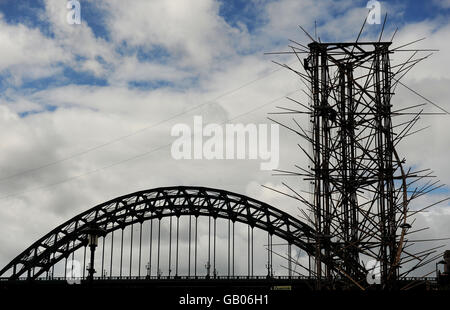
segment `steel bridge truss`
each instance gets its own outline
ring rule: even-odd
[[[65,258],[67,260],[74,251],[87,246],[89,241],[88,231],[93,227],[103,231],[102,236],[110,234],[114,235],[114,231],[121,230],[123,244],[123,231],[128,225],[139,224],[155,219],[160,221],[164,217],[174,218],[178,221],[181,216],[191,216],[195,222],[199,216],[204,216],[214,220],[218,218],[227,219],[234,224],[236,222],[247,224],[253,235],[253,228],[260,228],[268,233],[268,241],[276,235],[291,245],[297,246],[307,253],[312,254],[315,246],[310,242],[314,236],[313,229],[292,216],[269,205],[245,196],[222,190],[200,187],[187,187],[179,186],[153,189],[130,194],[108,201],[82,213],[54,229],[33,244],[14,259],[0,271],[0,277],[8,277],[10,281],[22,278],[35,279],[52,270],[56,263]],[[228,273],[230,273],[230,251],[228,247]],[[271,264],[271,249],[268,248],[268,259]],[[142,226],[141,224],[140,239],[140,244],[142,236]],[[160,243],[158,239],[158,256]],[[197,248],[191,250],[196,253]],[[139,262],[141,253],[139,248]]]

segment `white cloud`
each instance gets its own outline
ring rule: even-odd
[[[219,6],[217,2],[212,0],[186,1],[179,0],[175,1],[135,1],[128,3],[117,0],[104,3],[104,7],[109,12],[106,21],[112,38],[118,44],[126,42],[129,46],[151,48],[157,46],[165,48],[173,57],[174,62],[186,67],[210,66],[218,57],[232,53],[229,43],[229,35],[236,31],[229,26],[218,14]]]
[[[83,57],[88,63],[84,68],[89,69],[97,75],[107,74],[107,67],[100,71],[101,65],[98,58],[99,56],[107,63],[113,62],[116,56],[114,50],[110,44],[101,38],[97,38],[85,20],[79,25],[72,25],[67,23],[66,17],[69,11],[66,7],[66,2],[55,0],[45,0],[45,12],[41,18],[46,20],[50,25],[50,29],[54,36],[54,42],[64,49],[65,53],[71,56]],[[77,67],[77,63],[72,64],[74,70],[82,69]],[[98,62],[94,67],[93,62]]]
[[[66,55],[63,49],[58,46],[54,41],[46,37],[37,29],[31,29],[21,24],[15,25],[10,25],[5,21],[3,16],[0,16],[0,42],[2,46],[0,53],[0,73],[4,74],[9,73],[10,82],[15,85],[20,85],[24,78],[35,79],[50,76],[55,73],[59,62],[67,62],[71,60],[70,55]]]
[[[433,4],[434,3],[440,6],[445,9],[446,9],[450,8],[450,0],[433,0]]]

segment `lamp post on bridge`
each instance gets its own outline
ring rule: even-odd
[[[103,236],[106,232],[105,230],[97,226],[88,226],[82,231],[87,235],[88,245],[90,249],[90,261],[88,269],[88,276],[87,278],[89,283],[92,283],[94,276],[95,271],[96,273],[94,266],[95,250],[98,245],[98,238],[99,236]]]

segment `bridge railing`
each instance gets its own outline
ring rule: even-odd
[[[297,280],[295,279],[304,280],[313,280],[313,277],[303,276],[250,276],[242,275],[240,276],[174,276],[114,276],[94,277],[94,281],[111,280],[266,280],[270,279],[279,280],[288,279]],[[51,280],[55,281],[78,280],[86,280],[86,278],[80,277],[39,277],[33,280],[38,281],[42,281]],[[30,280],[26,277],[21,277],[16,280],[21,281],[27,281]],[[0,278],[0,281],[8,281],[10,278]]]
[[[238,276],[169,276],[114,276],[94,277],[94,281],[129,280],[143,280],[141,281],[150,280],[271,280],[269,279],[278,280],[315,280],[315,277],[303,276],[299,275],[293,276],[251,276],[242,275]],[[87,278],[79,277],[68,278],[64,277],[39,277],[33,280],[36,281],[65,281],[69,280],[74,281],[80,280],[83,281]],[[419,281],[426,281],[433,282],[437,281],[437,277],[406,277],[399,280],[408,282]],[[17,281],[29,281],[29,279],[25,277],[19,277]],[[10,278],[1,277],[0,281],[8,281]]]

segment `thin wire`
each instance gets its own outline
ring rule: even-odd
[[[173,141],[170,143],[156,147],[146,152],[138,154],[134,156],[113,163],[109,165],[94,169],[85,173],[66,178],[56,182],[34,188],[27,191],[23,191],[14,193],[7,194],[4,196],[0,197],[0,200],[2,200],[13,197],[44,189],[49,188],[65,183],[72,181],[76,179],[90,175],[113,167],[135,160],[142,158],[167,147],[171,146]],[[295,90],[281,97],[279,97],[274,99],[264,104],[246,112],[224,121],[219,125],[222,125],[227,122],[231,121],[249,114],[254,112],[265,107],[294,93],[299,90]]]
[[[392,78],[396,81],[401,85],[421,98],[425,100],[433,105],[447,114],[450,114],[450,113],[443,108],[438,105],[425,97],[416,91],[412,89],[395,78],[393,76]]]
[[[264,79],[281,70],[283,68],[279,68],[272,71],[265,75],[245,83],[238,87],[225,92],[218,96],[210,100],[204,102],[189,109],[153,124],[144,127],[130,133],[113,139],[106,142],[68,156],[43,165],[21,171],[11,175],[4,177],[0,178],[0,182],[26,174],[50,167],[55,165],[72,159],[105,147],[113,144],[133,136],[147,130],[158,126],[170,121],[204,106],[209,104],[213,104],[218,100],[230,95],[260,80]]]

